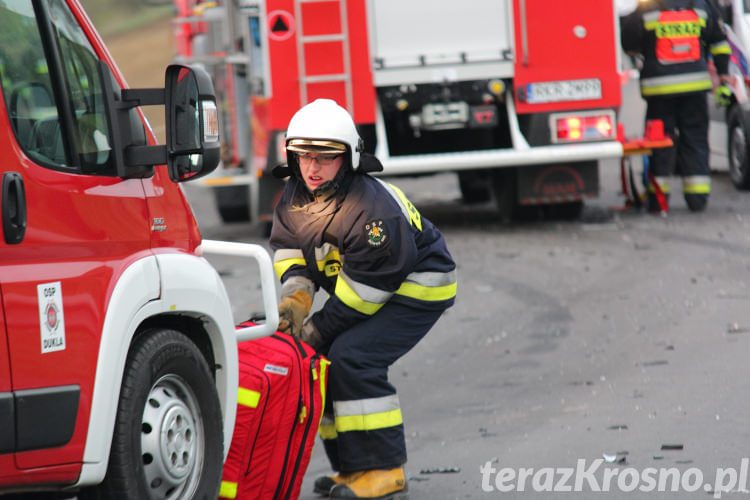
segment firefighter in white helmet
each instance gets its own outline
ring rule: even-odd
[[[286,139],[287,165],[275,168],[275,175],[289,178],[275,211],[270,243],[274,253],[274,266],[282,284],[279,328],[308,343],[331,360],[326,409],[320,430],[328,458],[337,474],[316,479],[314,491],[332,498],[408,499],[404,467],[406,455],[402,414],[396,390],[388,381],[388,367],[415,345],[453,303],[456,293],[456,268],[439,230],[419,213],[399,189],[367,174],[383,168],[376,158],[363,152],[362,143],[350,114],[332,100],[319,99],[301,108],[289,122]],[[321,287],[330,295],[321,308],[308,317],[314,293]]]

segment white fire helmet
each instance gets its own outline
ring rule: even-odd
[[[351,166],[355,171],[359,166],[360,153],[363,149],[363,143],[356,129],[353,119],[347,111],[333,100],[329,99],[317,99],[298,110],[290,121],[286,135],[286,150],[293,152],[344,153],[348,151],[351,155]]]

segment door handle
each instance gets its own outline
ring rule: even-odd
[[[23,239],[25,234],[27,218],[26,213],[26,204],[25,193],[22,176],[17,172],[7,172],[3,174],[2,181],[1,201],[2,205],[2,222],[4,239],[7,244],[19,244]]]

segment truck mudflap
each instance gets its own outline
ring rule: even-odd
[[[555,165],[536,165],[518,169],[517,174],[517,190],[518,204],[523,205],[554,204],[580,201],[587,197],[595,197],[599,190],[598,166],[596,161],[571,164]]]
[[[535,147],[528,147],[521,149],[503,149],[418,155],[409,155],[393,157],[375,151],[385,168],[379,175],[425,174],[448,171],[510,167],[519,167],[520,172],[528,167],[549,164],[561,165],[614,158],[621,158],[623,154],[622,144],[616,140],[573,145],[569,144]]]

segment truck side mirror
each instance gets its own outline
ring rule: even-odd
[[[208,74],[202,70],[182,65],[170,65],[166,71],[166,85],[165,89],[167,153],[167,161],[170,178],[176,182],[192,179],[209,173],[215,169],[220,159],[220,149],[218,123],[218,115],[212,82]]]
[[[210,77],[203,69],[182,65],[169,65],[165,74],[165,87],[161,89],[119,89],[110,69],[105,62],[99,61],[113,147],[116,174],[122,178],[148,177],[153,174],[153,166],[166,163],[171,180],[177,183],[209,174],[218,166],[220,155],[218,116],[213,87]],[[136,139],[135,128],[142,125],[135,115],[130,112],[133,108],[148,105],[165,105],[167,145],[144,145]]]

